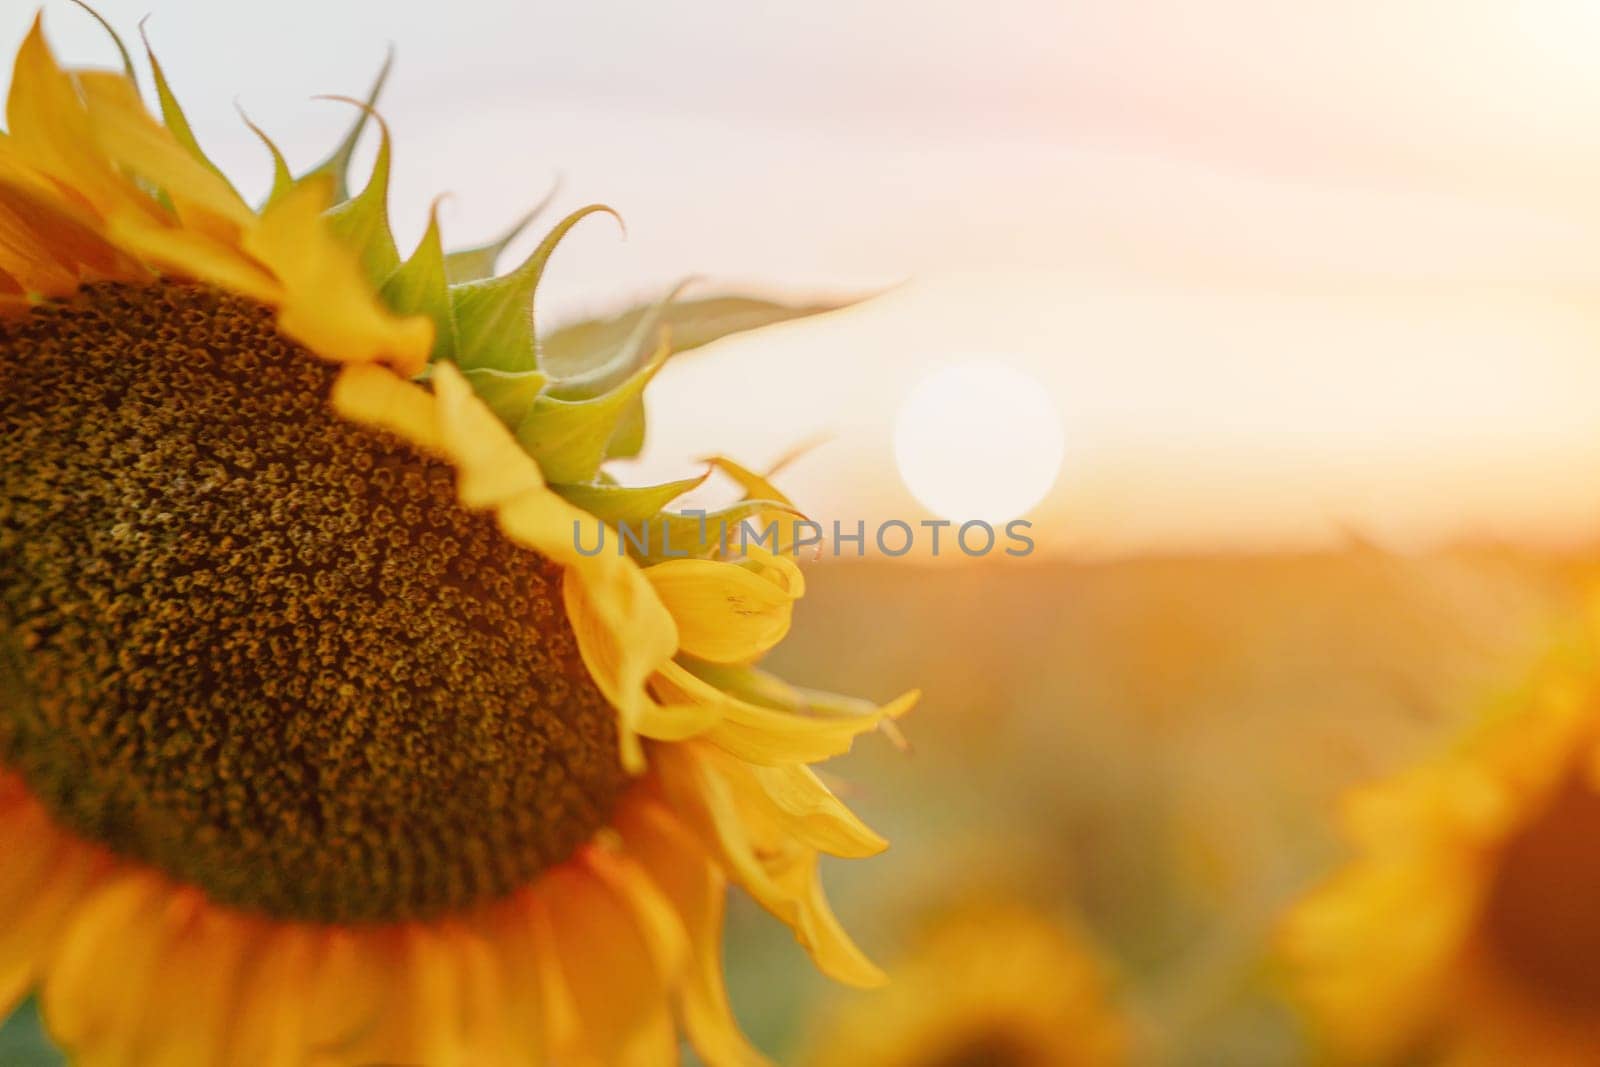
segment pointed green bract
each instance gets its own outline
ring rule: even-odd
[[[247,127],[253,131],[270,153],[273,163],[273,183],[262,209],[263,210],[276,204],[295,184],[292,173],[282,152],[269,136],[246,115],[241,111],[241,116]]]
[[[331,174],[334,180],[333,203],[338,204],[350,198],[348,175],[354,151],[369,118],[376,113],[374,109],[390,73],[394,58],[392,48],[387,55],[356,119],[329,157],[300,177],[301,181],[323,174]]]
[[[757,474],[737,462],[723,456],[713,456],[705,459],[711,466],[727,475],[745,490],[747,499],[762,499],[775,500],[792,507],[792,502],[765,477]]]
[[[570,502],[606,523],[624,523],[635,525],[653,519],[672,501],[701,485],[709,475],[709,471],[698,476],[652,486],[628,487],[611,484],[555,485],[554,490]]]
[[[492,277],[497,261],[504,251],[551,203],[559,191],[560,185],[559,179],[541,200],[498,238],[480,246],[450,252],[445,258],[446,274],[451,285]]]
[[[130,53],[119,33],[99,12],[84,0],[72,0],[76,5],[92,17],[110,37],[119,53],[125,75],[130,83],[137,85],[138,80]]]
[[[380,145],[367,185],[356,197],[335,202],[326,215],[330,229],[358,254],[362,267],[375,286],[381,286],[399,267],[399,253],[391,230],[388,213],[388,191],[391,163],[391,141],[387,123],[368,106],[349,98],[328,97],[353,104],[370,113],[380,129]]]
[[[651,360],[610,391],[599,396],[580,400],[567,400],[548,395],[538,397],[529,415],[516,429],[517,439],[538,462],[548,481],[559,483],[582,483],[590,481],[598,471],[621,416],[638,397],[666,360],[669,350],[663,344]]]
[[[141,21],[140,32],[155,83],[163,124],[182,147],[227,185],[230,190],[237,192],[227,175],[203,151],[180,105],[150,44]],[[117,44],[128,67],[130,81],[134,81],[130,59],[121,41],[117,38]]]
[[[413,253],[383,284],[380,295],[391,309],[399,313],[425,315],[435,324],[435,338],[430,360],[454,360],[456,352],[456,333],[446,279],[441,235],[438,220],[438,201],[431,207],[427,230]]]
[[[474,368],[462,372],[474,391],[506,426],[516,427],[528,418],[548,381],[547,377],[540,371],[505,372],[489,368]]]
[[[662,322],[670,306],[688,283],[683,282],[673,288],[665,297],[636,316],[631,328],[614,352],[606,354],[594,351],[588,366],[568,366],[569,375],[559,382],[552,394],[564,399],[596,396],[612,388],[634,371],[644,357],[653,338],[660,335]],[[646,414],[642,393],[632,396],[616,416],[614,427],[603,451],[602,460],[637,456],[643,449],[646,431]],[[541,350],[541,364],[548,366],[549,362]]]
[[[606,447],[606,459],[625,459],[637,457],[642,451],[645,443],[647,426],[645,406],[642,395],[631,401],[619,417],[611,438]]]
[[[457,358],[463,369],[486,368],[516,373],[539,369],[534,322],[534,294],[547,262],[562,238],[583,218],[601,212],[622,220],[606,205],[589,205],[567,216],[550,232],[522,265],[507,275],[451,286],[450,293],[458,334]],[[585,481],[589,475],[557,480]]]

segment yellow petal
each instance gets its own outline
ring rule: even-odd
[[[127,975],[148,974],[163,946],[162,924],[150,920],[158,913],[167,888],[152,873],[123,871],[107,879],[83,899],[62,937],[44,984],[42,1009],[52,1035],[87,1061],[129,1062],[140,1022],[143,998],[129,995],[125,983]]]
[[[628,855],[597,847],[585,851],[584,860],[597,877],[631,914],[635,925],[643,937],[656,970],[665,985],[674,985],[689,960],[690,945],[682,921],[669,902],[641,868]]]
[[[689,703],[660,704],[648,702],[636,728],[642,736],[658,741],[673,742],[703,735],[717,726],[723,719],[720,709],[713,705]]]
[[[313,1007],[304,1021],[307,1049],[314,1063],[338,1063],[361,1062],[362,1043],[382,1027],[382,1021],[389,1007],[387,972],[392,963],[375,945],[376,938],[367,932],[331,927],[320,931],[313,964],[306,976],[306,997]]]
[[[23,290],[49,297],[69,296],[79,287],[78,274],[55,257],[47,243],[22,214],[17,212],[0,197],[0,269],[17,282]]]
[[[43,37],[42,16],[37,16],[19,51],[13,69],[11,88],[7,102],[8,148],[19,158],[74,190],[104,217],[116,210],[141,210],[156,218],[162,213],[155,202],[117,176],[95,146],[87,114],[70,77],[57,63]]]
[[[815,848],[833,855],[852,858],[862,858],[880,853],[888,847],[888,842],[868,827],[835,796],[827,788],[810,768],[795,763],[770,767],[751,767],[751,774],[773,805],[782,824],[788,832]]]
[[[352,364],[341,371],[332,388],[331,404],[338,413],[353,422],[393,433],[424,451],[436,455],[443,455],[445,449],[440,433],[435,403],[425,390],[381,367],[368,364]]]
[[[60,936],[101,866],[86,849],[60,839],[41,808],[25,796],[0,813],[0,853],[7,858],[0,866],[0,913],[6,917],[0,924],[0,1015],[7,1014],[38,979]],[[0,788],[8,781],[0,775]]]
[[[331,235],[322,216],[331,198],[332,177],[325,175],[298,184],[265,210],[258,223],[242,236],[243,249],[266,266],[277,278],[283,289],[278,322],[284,332],[328,360],[353,363],[382,362],[408,377],[425,367],[433,342],[433,324],[424,316],[396,317],[379,303],[353,252]]]
[[[523,909],[529,932],[528,945],[532,952],[542,998],[541,1026],[545,1036],[545,1049],[549,1060],[556,1063],[571,1057],[579,1045],[581,1022],[571,988],[562,970],[561,955],[555,931],[555,922],[545,898],[547,891],[530,893]]]
[[[812,763],[848,752],[855,738],[910,710],[920,696],[915,690],[884,706],[854,715],[825,715],[770,708],[733,697],[674,662],[663,665],[653,680],[653,689],[668,704],[699,703],[717,708],[721,719],[706,732],[707,739],[728,752],[750,762],[759,764]]]
[[[708,1067],[767,1067],[768,1061],[752,1048],[739,1029],[728,1002],[722,963],[722,924],[727,881],[698,840],[653,798],[632,800],[619,811],[616,823],[628,850],[672,904],[689,936],[692,953],[691,968],[677,994],[681,1018],[689,1039]]]
[[[65,295],[83,281],[111,279],[137,281],[147,277],[147,272],[97,232],[93,219],[48,192],[5,174],[0,174],[0,267],[19,280],[25,289],[47,295]],[[72,279],[70,286],[60,293],[52,292],[28,276],[30,266],[59,272]]]
[[[147,113],[135,87],[124,74],[105,71],[81,71],[76,78],[83,93],[91,130],[99,146],[108,159],[154,184],[169,196],[185,226],[196,227],[218,238],[231,238],[255,221],[255,215],[220,175],[200,162]]]
[[[312,929],[294,924],[274,924],[265,930],[251,953],[249,967],[241,979],[238,998],[225,1024],[228,1051],[224,1061],[255,1064],[264,1067],[299,1067],[304,1061],[307,1029],[313,1008],[307,997],[316,944]]]
[[[202,232],[155,224],[131,215],[118,215],[107,221],[107,231],[120,247],[167,274],[211,284],[269,306],[278,306],[284,298],[282,286],[263,266],[235,247]]]
[[[655,968],[644,964],[654,949],[622,900],[608,891],[585,862],[577,862],[552,869],[544,875],[539,888],[549,907],[560,965],[580,1020],[579,1033],[583,1049],[598,1064],[612,1064],[669,1001],[668,987]]]
[[[185,1067],[226,1061],[227,1037],[235,1025],[240,981],[256,943],[236,917],[207,906],[198,892],[183,891],[174,902],[174,924],[161,961],[159,995],[150,998],[130,1062],[156,1067]]]
[[[718,762],[713,749],[698,741],[652,748],[652,760],[659,773],[666,794],[704,844],[720,857],[735,880],[773,915],[787,924],[822,972],[844,983],[866,988],[884,984],[884,974],[869,961],[843,930],[825,900],[817,874],[817,851],[787,836],[774,813],[772,804],[737,761]]]
[[[645,574],[677,624],[681,650],[718,664],[753,660],[777,644],[787,634],[791,620],[794,595],[784,578],[733,563],[713,560],[685,559],[664,561],[645,569]]]

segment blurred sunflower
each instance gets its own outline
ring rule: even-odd
[[[1476,726],[1448,754],[1349,796],[1343,826],[1357,853],[1347,866],[1292,909],[1281,929],[1281,949],[1293,993],[1336,1060],[1364,1064],[1396,1062],[1594,1064],[1600,1044],[1600,700],[1590,668],[1568,653],[1542,670],[1535,682]]]
[[[674,321],[689,344],[807,311],[743,300],[660,306],[534,342],[532,295],[553,248],[590,207],[563,220],[518,269],[493,277],[497,245],[446,255],[435,218],[414,253],[402,260],[388,226],[388,133],[368,183],[350,196],[344,175],[363,120],[328,161],[297,179],[270,142],[276,180],[264,207],[251,209],[201,151],[153,55],[160,120],[145,109],[125,47],[123,72],[62,69],[35,21],[16,59],[0,153],[0,856],[0,1016],[35,986],[51,1033],[82,1063],[662,1064],[676,1061],[680,1029],[709,1064],[758,1063],[728,1013],[719,952],[723,891],[731,878],[789,926],[826,974],[868,987],[882,976],[842,932],[819,889],[818,855],[865,856],[884,847],[807,769],[909,707],[914,694],[883,708],[790,687],[751,665],[785,635],[803,581],[791,560],[755,549],[733,557],[693,518],[663,510],[698,481],[620,488],[600,465],[640,448],[643,388],[666,356],[660,326]],[[721,518],[765,517],[790,507],[762,478],[718,460],[749,492]],[[577,534],[627,523],[659,540],[586,555]]]
[[[1109,983],[1088,943],[1074,929],[1016,903],[970,905],[939,920],[919,937],[899,965],[890,969],[895,981],[889,990],[844,1006],[817,1029],[824,1036],[803,1060],[811,1067],[1098,1067],[1126,1062],[1126,1028],[1113,1005]]]

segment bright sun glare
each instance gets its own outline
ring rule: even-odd
[[[1045,387],[1032,376],[1003,363],[986,360],[956,364],[939,370],[920,381],[907,396],[897,416],[894,439],[897,466],[904,484],[923,507],[952,522],[979,519],[1000,523],[1023,515],[1045,496],[1059,473],[1065,447],[1062,423]]]

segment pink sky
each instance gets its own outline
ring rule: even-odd
[[[302,162],[319,154],[344,117],[313,94],[357,92],[392,40],[400,63],[385,109],[398,137],[397,223],[405,240],[437,189],[454,192],[445,219],[465,241],[484,236],[565,173],[564,206],[606,199],[629,220],[627,243],[603,225],[580,231],[557,258],[544,305],[558,315],[612,306],[691,274],[791,289],[907,283],[878,304],[686,357],[655,389],[656,445],[640,475],[681,471],[687,458],[717,448],[762,461],[822,429],[835,439],[793,470],[790,485],[821,516],[919,515],[895,477],[889,443],[894,408],[928,368],[973,357],[1001,358],[1038,377],[1061,413],[1069,443],[1061,479],[1035,517],[1052,548],[1097,552],[1318,543],[1356,532],[1402,546],[1473,534],[1525,539],[1589,535],[1600,521],[1591,473],[1600,466],[1600,331],[1591,309],[1600,273],[1600,10],[1579,0],[1561,2],[1141,3],[638,3],[405,5],[290,1],[240,8],[191,0],[104,0],[104,14],[130,30],[142,15],[206,142],[232,171],[263,182],[263,161],[232,110],[236,98]],[[112,55],[90,21],[68,3],[49,5],[47,27],[68,59],[108,62]],[[30,13],[19,3],[0,15],[0,40],[19,42]]]

